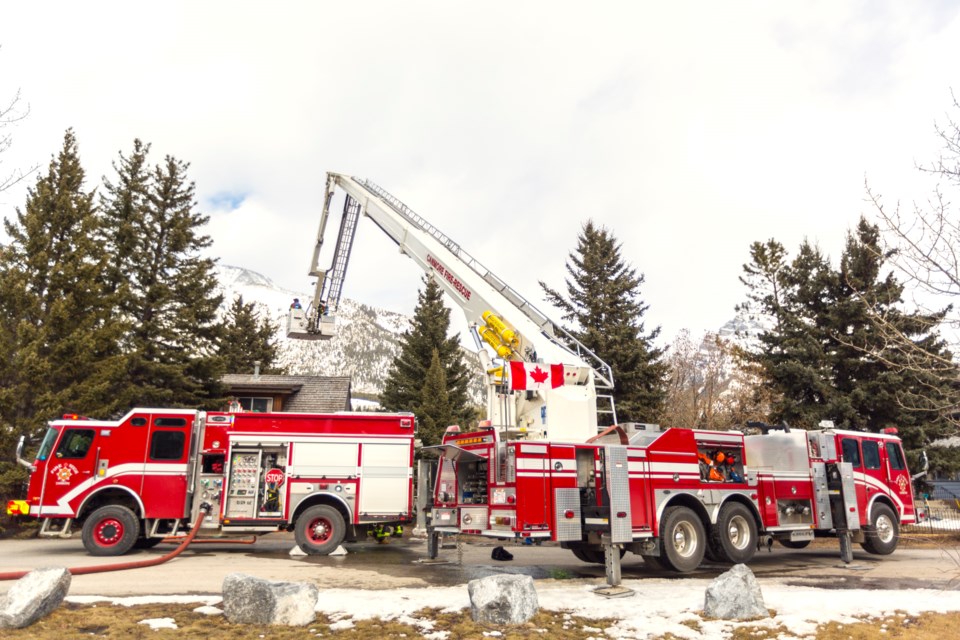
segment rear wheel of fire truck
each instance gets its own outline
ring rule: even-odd
[[[879,503],[874,505],[871,515],[871,525],[865,528],[865,540],[860,546],[869,553],[877,555],[887,555],[893,552],[897,547],[899,535],[899,527],[893,511],[885,504]]]
[[[327,555],[336,549],[343,540],[345,533],[345,526],[343,518],[339,511],[333,507],[325,505],[316,505],[305,510],[297,520],[295,527],[295,540],[305,553],[313,555]]]
[[[139,520],[129,508],[117,505],[108,505],[97,509],[86,518],[82,531],[82,541],[89,554],[96,556],[111,556],[122,555],[128,552],[137,540],[140,532]]]
[[[757,546],[757,529],[755,521],[749,509],[739,502],[729,502],[722,506],[715,526],[710,527],[710,545],[713,553],[719,561],[736,564],[749,562],[755,554]]]
[[[598,548],[592,547],[571,547],[571,550],[578,559],[586,563],[598,564],[602,565],[605,564],[605,553],[602,546]],[[625,555],[626,550],[620,547],[619,552],[621,559]]]
[[[778,540],[780,544],[786,548],[793,549],[797,549],[797,550],[806,548],[811,542],[809,539],[805,540],[791,540],[788,538],[780,538]]]
[[[661,551],[660,560],[670,569],[677,572],[689,572],[695,570],[701,562],[704,556],[707,539],[703,524],[694,512],[687,507],[675,506],[665,510],[660,529]]]

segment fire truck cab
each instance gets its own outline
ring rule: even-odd
[[[83,543],[92,555],[120,555],[134,548],[148,548],[194,524],[203,504],[210,505],[199,532],[213,538],[293,529],[299,546],[307,553],[326,555],[346,539],[354,539],[374,526],[398,526],[412,518],[412,471],[415,423],[412,414],[335,413],[331,414],[263,413],[211,413],[172,409],[135,409],[116,422],[70,416],[51,422],[31,467],[27,499],[9,502],[7,512],[41,518],[41,536],[70,537],[75,526],[80,526]]]

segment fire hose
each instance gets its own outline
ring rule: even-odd
[[[184,551],[194,540],[206,515],[210,512],[211,506],[203,503],[200,507],[200,512],[193,527],[177,548],[165,555],[142,560],[104,565],[97,565],[72,568],[67,568],[72,576],[104,572],[117,571],[155,566],[166,562],[174,558]],[[15,571],[13,572],[0,573],[0,581],[21,579],[31,571]]]

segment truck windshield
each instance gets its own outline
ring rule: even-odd
[[[46,460],[50,453],[57,438],[58,430],[53,428],[48,428],[46,433],[39,448],[37,455],[37,460]]]

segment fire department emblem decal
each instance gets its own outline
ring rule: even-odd
[[[72,464],[57,464],[50,472],[55,476],[57,485],[68,485],[74,474],[78,473],[78,469]]]
[[[895,480],[899,488],[901,493],[906,493],[908,486],[908,481],[905,475],[901,475]]]

